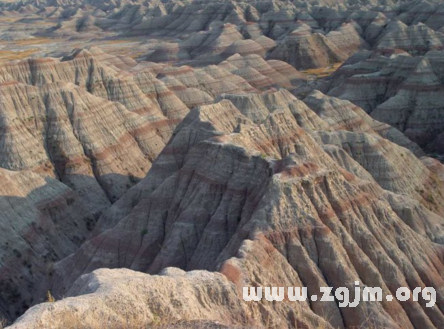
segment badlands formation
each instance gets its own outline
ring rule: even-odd
[[[14,329],[88,328],[444,328],[444,165],[444,90],[444,4],[440,1],[367,0],[219,1],[183,0],[25,0],[0,2],[0,321]],[[424,300],[361,302],[357,307],[340,308],[337,301],[247,302],[242,299],[242,287],[307,287],[309,296],[320,293],[320,287],[346,287],[353,291],[355,281],[393,295],[399,287],[434,287],[437,293],[436,306],[426,308]]]

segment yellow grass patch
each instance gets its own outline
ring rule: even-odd
[[[0,23],[3,22],[12,22],[17,20],[19,18],[11,17],[0,17]]]
[[[310,69],[307,70],[301,72],[308,75],[312,75],[319,79],[327,77],[334,73],[342,64],[343,63],[336,63],[326,68]]]
[[[107,40],[103,42],[104,41],[101,41],[105,44],[115,44],[130,43],[135,41],[131,40],[119,39],[115,39],[113,40]]]
[[[138,59],[140,57],[147,54],[145,53],[147,52],[141,51],[137,52],[136,52],[128,54],[128,56],[134,59]]]
[[[33,39],[29,39],[17,40],[10,42],[17,45],[36,45],[48,43],[53,42],[56,40],[45,38],[31,38]]]
[[[21,51],[20,51],[0,50],[0,62],[6,62],[14,60],[18,60],[26,58],[39,50],[36,49],[27,49],[29,50]]]

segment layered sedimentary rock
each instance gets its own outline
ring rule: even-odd
[[[283,60],[289,63],[298,69],[307,69],[321,67],[326,67],[335,63],[344,61],[348,56],[342,51],[331,41],[323,35],[318,33],[305,32],[301,32],[301,26],[287,36],[276,48],[271,54],[271,58],[276,59]]]
[[[282,61],[272,61],[273,67],[257,55],[233,56],[219,66],[210,66],[198,69],[187,66],[172,67],[150,63],[139,64],[128,57],[109,55],[96,48],[88,50],[77,50],[62,59],[44,58],[13,62],[0,66],[0,101],[1,135],[0,166],[8,170],[34,172],[36,181],[29,186],[39,185],[44,178],[50,181],[56,180],[82,203],[82,208],[72,221],[80,228],[70,226],[70,217],[66,217],[66,227],[78,238],[75,245],[67,245],[66,249],[58,250],[52,261],[58,260],[75,250],[93,228],[98,217],[135,184],[147,174],[153,162],[171,137],[176,126],[191,108],[213,102],[219,96],[229,93],[255,93],[276,86],[291,86],[305,77]],[[50,272],[42,270],[47,264],[36,256],[29,255],[32,265],[40,268],[35,275],[24,276],[26,285],[13,280],[14,275],[28,270],[25,263],[11,263],[2,278],[18,297],[11,298],[6,295],[1,297],[2,311],[5,317],[14,318],[30,305],[41,300],[41,291],[28,288],[28,283],[42,281],[38,288],[44,287],[43,278]],[[13,248],[8,248],[2,255],[6,263],[13,262],[16,254],[28,254],[29,245],[19,244]],[[256,78],[248,76],[244,79],[236,73],[241,67],[257,67],[256,73],[267,81],[261,85]],[[64,213],[58,210],[59,204],[46,207],[55,221],[62,221]],[[1,217],[6,232],[16,231],[8,214]],[[69,239],[57,225],[50,234],[61,236],[58,245]],[[24,215],[24,219],[18,222],[27,228],[34,221],[33,216]],[[42,254],[53,254],[52,249],[45,250],[44,244]],[[56,195],[48,194],[48,202],[52,202]],[[88,231],[81,228],[88,221]],[[29,198],[25,189],[23,198]]]
[[[369,47],[367,43],[361,36],[362,32],[362,28],[356,23],[354,24],[348,23],[341,26],[336,30],[330,32],[325,36],[342,52],[349,56],[354,54],[357,50],[365,49]]]
[[[304,102],[323,119],[335,130],[346,130],[355,132],[359,132],[371,134],[377,134],[395,143],[408,149],[418,156],[424,155],[424,153],[418,145],[414,143],[398,130],[392,126],[376,120],[366,113],[363,109],[348,101],[339,99],[334,97],[329,97],[318,91],[314,91],[304,99]]]
[[[426,149],[434,143],[434,139],[443,132],[442,102],[443,94],[441,59],[442,51],[430,51],[424,56],[412,57],[406,54],[402,54],[388,58],[383,56],[374,56],[370,53],[362,54],[363,58],[355,63],[350,59],[351,63],[340,68],[331,81],[329,88],[330,95],[349,100],[366,110],[373,118],[387,123],[403,132],[411,139]],[[354,55],[358,58],[362,55]]]
[[[160,327],[197,327],[214,326],[218,328],[226,328],[249,325],[254,323],[251,319],[251,312],[239,296],[236,285],[231,282],[222,274],[203,271],[193,271],[187,273],[179,269],[167,268],[161,276],[151,276],[142,273],[124,269],[120,270],[113,270],[101,269],[82,277],[70,291],[66,297],[80,296],[76,298],[69,298],[62,302],[42,305],[32,310],[33,316],[18,321],[10,328],[32,328],[38,320],[46,328],[58,328],[67,326],[78,327],[135,328],[153,325]],[[212,291],[204,301],[201,295],[207,295],[207,291]],[[77,302],[78,298],[82,299],[81,304]],[[99,316],[94,310],[100,310]],[[47,315],[41,317],[42,312]]]
[[[56,180],[49,177],[45,178],[37,174],[27,171],[11,171],[0,168],[0,188],[1,192],[0,205],[1,228],[0,243],[1,248],[0,259],[0,318],[13,318],[18,316],[33,304],[43,301],[45,282],[53,270],[53,264],[76,250],[85,239],[95,223],[95,219],[88,208],[74,190]]]
[[[230,57],[225,61],[219,64],[220,67],[225,68],[235,74],[245,78],[253,86],[259,89],[266,89],[273,85],[290,88],[307,79],[303,74],[299,72],[293,67],[281,61],[266,61],[257,55],[250,55],[243,57],[237,54]]]
[[[193,110],[177,128],[174,137],[162,152],[145,179],[129,191],[103,215],[99,222],[95,237],[83,244],[80,250],[55,266],[53,292],[60,294],[76,287],[73,283],[80,275],[101,267],[125,267],[144,272],[157,273],[166,267],[173,266],[188,270],[202,269],[220,271],[236,286],[307,286],[309,295],[318,292],[320,286],[352,286],[355,280],[369,286],[380,286],[387,293],[394,293],[399,286],[432,286],[437,289],[438,303],[443,282],[440,244],[443,238],[442,206],[433,201],[443,190],[443,166],[432,159],[419,160],[409,151],[380,137],[371,127],[369,117],[367,132],[360,132],[364,124],[344,126],[347,130],[338,130],[339,119],[324,118],[319,101],[306,100],[317,112],[288,94],[277,92],[246,100],[244,96],[230,96],[216,104],[202,106]],[[283,323],[291,327],[305,326],[315,328],[325,321],[333,328],[358,326],[367,321],[369,312],[375,315],[372,320],[373,326],[394,327],[440,327],[444,318],[438,307],[427,309],[419,302],[401,302],[364,303],[355,308],[339,309],[335,302],[287,303],[244,304],[260,324],[279,328]],[[37,308],[28,312],[21,321],[44,318],[50,322],[51,316]],[[255,313],[254,307],[262,308],[262,317]],[[203,318],[209,321],[216,319],[209,314]],[[268,109],[269,101],[279,105]],[[422,195],[432,190],[438,194]],[[73,303],[84,299],[77,297]],[[154,323],[149,317],[146,323]]]
[[[51,273],[52,263],[75,251],[92,229],[101,213],[146,174],[155,158],[166,143],[178,121],[188,109],[174,94],[152,76],[140,74],[136,83],[131,75],[123,78],[117,67],[124,67],[125,60],[101,56],[110,66],[103,64],[88,52],[76,53],[72,57],[61,61],[53,59],[30,60],[3,65],[0,69],[0,132],[1,136],[0,167],[4,168],[1,223],[3,230],[2,238],[1,284],[0,307],[2,316],[11,319],[19,315],[29,306],[40,301],[45,278]],[[179,104],[180,113],[170,113],[164,103],[170,97],[175,96],[175,104]],[[138,85],[155,94],[146,96]],[[162,95],[160,86],[165,89]]]
[[[61,301],[34,307],[15,324],[15,328],[162,326],[337,328],[371,327],[396,328],[443,328],[443,310],[444,168],[440,162],[424,156],[426,152],[442,153],[444,130],[442,122],[443,43],[442,4],[435,1],[279,1],[126,1],[31,0],[0,4],[0,35],[7,53],[11,44],[33,45],[57,58],[34,58],[0,65],[0,178],[2,185],[0,225],[5,233],[0,235],[0,316],[13,320],[30,306],[44,300],[48,288]],[[438,305],[427,309],[422,301],[363,303],[355,308],[340,309],[336,302],[244,302],[241,297],[242,286],[307,286],[309,295],[318,293],[321,286],[353,288],[355,280],[393,294],[399,286],[436,288]],[[52,41],[62,38],[103,44],[114,56],[97,48],[56,51],[42,36]],[[121,41],[132,43],[131,58],[126,56]],[[309,68],[310,77],[300,72]]]
[[[177,121],[172,113],[163,113],[157,101],[144,94],[131,76],[126,78],[117,77],[117,72],[101,64],[92,56],[79,54],[74,59],[60,62],[55,60],[30,60],[2,67],[2,79],[6,81],[1,85],[3,110],[1,114],[3,118],[3,146],[1,166],[13,170],[31,169],[37,172],[43,172],[52,177],[56,177],[79,191],[96,212],[107,205],[101,196],[113,202],[148,171],[151,163],[163,147]],[[181,107],[181,113],[186,113],[189,109],[176,98]],[[146,83],[139,78],[138,83]]]
[[[61,4],[55,1],[45,6],[46,1],[30,0],[26,3],[4,4],[0,10],[5,15],[17,15],[20,10],[36,17],[50,19],[49,25],[36,30],[33,34],[37,36],[87,39],[96,36],[101,37],[121,35],[156,38],[161,40],[146,48],[142,58],[152,61],[194,61],[200,64],[215,64],[235,54],[245,55],[256,54],[265,58],[282,59],[299,68],[321,68],[336,62],[342,62],[356,51],[371,48],[383,53],[392,53],[401,48],[414,54],[423,54],[427,51],[441,49],[443,39],[442,26],[439,22],[442,5],[423,2],[409,4],[399,1],[391,1],[383,6],[374,1],[359,4],[348,2],[341,5],[334,1],[298,2],[289,3],[280,0],[255,2],[236,1],[206,2],[197,0],[191,1],[173,1],[166,4],[156,1],[141,2],[135,1],[120,1],[115,3],[83,1],[81,6],[76,0]]]
[[[1,167],[14,170],[31,169],[59,179],[80,192],[97,214],[109,204],[103,200],[115,201],[131,186],[144,175],[171,135],[175,126],[188,111],[195,106],[212,102],[214,98],[222,94],[236,92],[240,89],[250,92],[278,85],[291,87],[296,78],[304,79],[296,70],[287,68],[285,63],[273,62],[278,70],[274,69],[258,56],[230,57],[227,64],[223,63],[218,67],[208,67],[201,69],[164,67],[131,70],[137,63],[95,50],[91,52],[79,51],[61,61],[53,59],[32,59],[1,67],[3,116],[3,147]],[[246,67],[257,68],[257,76],[245,74],[238,69]]]
[[[442,50],[443,48],[444,34],[435,31],[420,23],[416,25],[408,26],[400,22],[394,22],[386,28],[388,29],[378,43],[378,48],[382,51],[392,51],[396,49],[402,49],[414,54],[423,54],[431,50]]]

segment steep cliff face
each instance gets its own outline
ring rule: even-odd
[[[397,129],[385,123],[376,120],[366,113],[363,109],[348,101],[325,95],[319,91],[314,91],[303,100],[313,111],[323,119],[328,122],[331,127],[335,130],[346,130],[361,133],[365,133],[378,135],[408,149],[417,156],[423,156],[424,153],[419,146],[414,143],[404,135]]]
[[[0,68],[2,102],[3,150],[0,155],[0,166],[14,171],[28,169],[57,178],[81,193],[93,212],[98,214],[118,198],[145,174],[170,137],[175,127],[192,107],[213,102],[214,98],[222,94],[235,92],[240,88],[246,92],[256,92],[257,88],[266,89],[276,85],[290,86],[296,77],[304,78],[292,68],[285,73],[278,72],[286,69],[285,63],[274,62],[276,70],[261,58],[252,56],[243,57],[236,55],[218,67],[207,67],[203,69],[164,67],[134,68],[137,64],[122,58],[112,57],[94,48],[93,51],[76,51],[70,56],[60,61],[55,59],[33,59],[5,65]],[[244,66],[256,71],[257,75],[241,77],[237,74]]]
[[[199,105],[211,103],[222,94],[237,92],[239,88],[245,93],[255,93],[278,85],[289,86],[298,78],[304,77],[284,62],[274,61],[272,66],[258,56],[233,56],[219,66],[210,66],[198,69],[187,66],[173,67],[151,63],[138,64],[127,57],[109,55],[96,48],[88,50],[75,50],[72,54],[61,59],[45,58],[13,62],[0,66],[0,133],[0,167],[17,173],[28,172],[29,180],[38,179],[20,193],[26,199],[32,190],[32,185],[41,185],[41,180],[59,181],[61,186],[70,191],[83,204],[79,214],[73,214],[72,222],[79,224],[78,228],[65,224],[78,239],[72,245],[71,238],[65,237],[64,228],[58,233],[58,226],[52,229],[52,235],[60,234],[60,239],[54,238],[56,246],[67,244],[66,248],[56,252],[42,244],[42,254],[51,254],[51,262],[59,260],[75,250],[93,228],[99,216],[147,174],[153,162],[171,137],[176,126],[191,109]],[[7,247],[2,255],[6,263],[2,280],[18,295],[12,299],[8,294],[0,299],[5,316],[12,318],[18,315],[28,306],[40,300],[43,295],[41,291],[30,289],[27,284],[22,284],[14,279],[15,273],[28,272],[28,263],[14,262],[15,255],[29,253],[27,244],[19,243],[13,247]],[[17,275],[43,289],[45,285],[42,278],[50,272],[47,261],[31,255],[31,265],[42,269],[29,272],[27,276]],[[247,66],[256,68],[257,76],[243,78],[236,73],[239,69]],[[5,214],[1,219],[7,233],[17,231],[9,215]],[[63,221],[64,212],[59,211],[57,203],[46,211],[55,216],[54,221]],[[28,230],[35,217],[25,216],[17,222]],[[5,187],[5,198],[16,195],[14,191]],[[55,193],[47,196],[50,203],[56,197]],[[83,227],[85,221],[89,222],[87,230]]]
[[[92,74],[82,78],[80,63],[74,63],[71,71],[54,67],[52,59],[44,66],[29,68],[33,65],[31,60],[8,68],[15,79],[24,82],[6,82],[2,84],[2,103],[3,149],[1,153],[1,167],[13,170],[30,169],[59,179],[80,192],[85,193],[84,198],[87,203],[91,203],[92,212],[98,213],[111,202],[115,201],[131,186],[146,173],[155,157],[160,151],[171,132],[172,125],[159,109],[150,104],[150,99],[143,94],[134,82],[126,83],[118,79],[114,82],[108,77],[97,78],[94,84],[94,67],[84,67],[84,71]],[[45,76],[51,77],[51,81],[47,81]],[[170,132],[164,130],[163,126],[169,128]],[[124,99],[121,104],[118,98]]]
[[[58,295],[72,288],[76,278],[100,267],[125,267],[142,272],[157,273],[164,268],[172,266],[188,270],[203,269],[222,272],[237,286],[307,286],[310,294],[316,293],[320,286],[351,286],[358,280],[367,286],[381,286],[386,293],[394,293],[399,286],[435,286],[440,297],[442,285],[442,244],[444,229],[441,205],[432,201],[437,195],[422,198],[420,190],[442,193],[444,167],[436,161],[426,158],[421,162],[410,151],[384,139],[374,132],[355,132],[355,126],[345,130],[335,130],[337,123],[326,120],[292,96],[277,92],[257,97],[251,102],[267,104],[271,99],[279,106],[253,114],[244,96],[228,96],[217,104],[202,106],[191,111],[177,128],[172,139],[159,156],[146,178],[129,191],[105,213],[99,221],[95,237],[86,242],[78,251],[55,266],[53,289]],[[369,314],[377,314],[372,320],[373,325],[394,328],[439,327],[444,319],[439,307],[425,308],[422,302],[385,302],[361,304],[356,308],[339,309],[335,302],[285,303],[262,303],[258,306],[245,305],[253,315],[255,306],[262,308],[262,317],[253,317],[262,325],[278,327],[284,323],[294,327],[304,325],[315,328],[324,320],[333,328],[358,326],[367,321]],[[50,318],[46,313],[36,309],[27,313],[22,320]],[[402,163],[393,157],[399,153],[405,157]],[[144,323],[154,323],[151,317]],[[218,319],[208,315],[207,320]]]
[[[1,137],[0,164],[5,173],[2,178],[4,208],[1,217],[3,231],[1,281],[3,286],[0,301],[2,315],[12,319],[44,297],[45,277],[52,273],[52,264],[76,250],[93,228],[100,214],[133,185],[144,176],[170,136],[176,124],[188,109],[178,98],[161,83],[148,73],[140,75],[138,82],[147,93],[150,89],[154,92],[150,97],[144,94],[132,75],[123,76],[124,61],[108,57],[96,52],[109,66],[100,62],[91,52],[74,52],[72,57],[64,60],[46,59],[32,59],[0,66],[0,133]],[[169,102],[170,106],[160,106],[157,99],[162,99],[162,104]],[[168,111],[178,104],[179,112]],[[164,90],[164,95],[156,91],[156,87]],[[126,69],[134,64],[126,63]]]
[[[301,28],[299,27],[294,31],[285,37],[287,38],[271,53],[271,58],[284,60],[299,69],[306,69],[322,67],[326,67],[335,63],[344,61],[347,57],[337,46],[324,35],[317,33],[314,34],[301,32]]]
[[[31,58],[0,64],[0,228],[0,316],[11,320],[44,299],[48,289],[61,301],[35,306],[16,322],[13,328],[107,327],[111,328],[180,326],[295,328],[443,328],[444,165],[424,155],[444,152],[443,104],[443,5],[437,1],[268,1],[135,1],[30,0],[0,4],[0,60],[14,47],[20,46],[20,53],[7,56],[22,58],[29,54],[59,57]],[[241,299],[242,286],[307,286],[309,295],[318,293],[321,286],[353,288],[355,280],[366,286],[378,286],[392,295],[399,286],[436,288],[438,305],[427,309],[422,301],[361,303],[358,307],[343,309],[334,302],[309,301],[296,303],[246,302]],[[97,43],[114,54],[95,48],[68,50],[76,43]]]
[[[363,59],[355,63],[350,58],[350,64],[345,63],[335,74],[330,83],[329,94],[336,97],[349,100],[369,112],[371,116],[377,120],[385,122],[401,131],[412,140],[427,150],[437,149],[432,145],[440,145],[435,140],[443,131],[442,109],[443,89],[442,80],[443,74],[441,66],[442,62],[442,51],[430,51],[424,56],[412,57],[406,54],[391,57],[375,56],[367,53]]]
[[[49,177],[45,178],[29,171],[11,171],[0,168],[0,192],[2,196],[0,200],[1,231],[0,240],[0,317],[5,318],[17,317],[30,306],[41,301],[46,292],[41,289],[47,286],[46,281],[48,276],[52,275],[54,263],[75,251],[85,239],[95,223],[95,219],[84,202],[72,189],[56,180]]]

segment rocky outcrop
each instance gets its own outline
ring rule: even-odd
[[[435,138],[442,133],[443,129],[441,112],[443,95],[442,82],[443,73],[440,67],[442,62],[441,58],[442,52],[434,51],[428,53],[423,57],[413,57],[403,54],[389,58],[380,56],[367,58],[340,68],[330,83],[330,95],[349,100],[369,112],[371,116],[379,121],[385,122],[405,133],[410,139],[427,149],[433,144]]]
[[[56,57],[32,58],[0,65],[0,173],[2,196],[0,210],[0,316],[13,320],[30,306],[43,301],[48,289],[59,301],[33,307],[12,326],[16,328],[105,327],[169,327],[346,328],[365,327],[398,328],[443,328],[443,315],[444,166],[423,152],[442,153],[444,131],[442,123],[443,41],[442,4],[435,1],[267,1],[153,1],[28,0],[0,4],[0,37],[4,54],[18,46],[25,52],[5,56],[48,55]],[[337,302],[243,302],[242,286],[306,286],[310,296],[324,286],[353,288],[356,280],[362,285],[382,287],[384,294],[393,294],[399,286],[436,288],[438,305],[428,309],[422,301],[362,303],[355,308],[339,308]],[[95,47],[68,51],[76,41],[101,44],[110,54]],[[60,38],[70,41],[61,47]]]
[[[8,319],[17,317],[30,306],[43,301],[45,282],[52,273],[54,263],[75,251],[85,239],[95,223],[95,218],[81,198],[72,189],[58,181],[49,177],[45,178],[29,171],[11,171],[4,169],[0,169],[0,188],[2,197],[0,199],[0,213],[2,233],[0,237],[0,317]]]
[[[421,197],[421,190],[442,193],[443,165],[431,160],[422,163],[410,152],[370,132],[336,131],[332,125],[310,110],[306,105],[284,93],[276,93],[251,101],[258,105],[250,106],[240,98],[230,96],[241,111],[228,100],[194,109],[177,129],[172,140],[157,159],[147,177],[126,194],[100,219],[95,237],[84,244],[78,252],[57,264],[53,290],[59,293],[69,290],[77,277],[100,267],[125,267],[144,272],[157,273],[166,267],[173,266],[188,270],[203,269],[222,272],[236,285],[308,286],[309,294],[316,293],[323,285],[346,286],[357,280],[368,286],[381,286],[386,293],[408,284],[418,286],[427,285],[437,287],[438,296],[442,285],[440,250],[432,241],[440,241],[443,233],[442,208],[431,200],[439,195]],[[406,328],[416,326],[439,327],[443,317],[438,308],[432,310],[423,308],[419,302],[400,303],[396,301],[361,305],[353,309],[338,309],[336,303],[278,303],[272,307],[265,301],[261,306],[270,317],[258,318],[270,327],[278,327],[282,322],[316,328],[320,316],[333,327],[347,327],[359,325],[368,320],[368,312],[374,312],[374,325],[396,328],[400,324]],[[264,105],[271,99],[277,104],[293,104],[269,109]],[[421,226],[422,216],[426,216],[428,226]],[[259,113],[251,112],[252,107],[262,108]],[[301,126],[312,126],[314,130],[304,130]],[[403,153],[404,163],[396,161]],[[434,236],[427,227],[433,227]]]
[[[290,33],[276,48],[270,55],[271,58],[286,61],[298,69],[306,69],[322,67],[326,67],[335,63],[344,61],[347,57],[347,55],[339,49],[336,45],[323,35],[318,33],[313,33],[301,32],[302,27],[299,28]]]
[[[243,57],[237,54],[230,57],[219,65],[220,67],[225,68],[231,72],[244,78],[253,86],[263,90],[273,86],[292,88],[292,86],[297,85],[307,79],[304,75],[291,66],[281,61],[266,61],[257,55],[250,55]]]
[[[0,131],[2,135],[0,153],[0,167],[16,172],[28,172],[30,190],[22,189],[19,195],[10,188],[11,196],[22,195],[25,199],[46,180],[59,182],[60,187],[52,194],[48,194],[49,188],[43,190],[43,195],[47,194],[49,204],[46,209],[51,216],[51,220],[64,222],[66,216],[66,227],[40,228],[51,230],[51,235],[60,234],[61,239],[52,241],[58,246],[66,242],[66,248],[54,251],[43,246],[40,252],[53,262],[59,260],[75,250],[93,228],[100,215],[122,196],[148,172],[153,162],[171,137],[176,126],[191,108],[212,102],[221,95],[229,93],[255,93],[276,86],[291,86],[305,77],[282,61],[272,61],[273,67],[257,55],[233,56],[219,66],[209,66],[197,69],[187,66],[175,67],[146,63],[140,64],[124,56],[112,56],[96,48],[88,50],[78,50],[60,60],[51,58],[19,61],[0,66]],[[40,301],[45,286],[44,279],[50,272],[49,260],[41,260],[30,252],[27,245],[18,242],[17,246],[9,246],[3,254],[5,272],[4,279],[14,297],[8,295],[0,296],[2,315],[9,318],[14,318],[30,305]],[[58,202],[51,203],[64,187],[82,205],[72,218],[62,211]],[[267,84],[261,84],[253,77],[244,78],[235,74],[240,68],[255,67],[258,75],[266,80]],[[1,217],[7,236],[14,236],[11,232],[17,231],[9,213]],[[29,230],[33,229],[35,217],[22,214],[19,223]],[[28,260],[14,263],[17,254],[27,254],[32,261],[29,265],[38,269],[28,272]],[[31,281],[36,285],[35,289],[28,287]],[[13,279],[14,275],[23,278],[18,281]],[[66,238],[65,228],[71,230]],[[30,231],[30,240],[36,238]],[[89,224],[85,230],[85,220]]]
[[[372,134],[378,135],[408,149],[419,157],[425,154],[418,145],[414,143],[394,127],[374,119],[362,109],[351,102],[333,97],[329,97],[318,91],[314,91],[304,99],[304,102],[335,130],[346,130],[354,132]]]
[[[83,58],[59,64],[54,60],[19,63],[15,66],[3,67],[9,71],[2,76],[8,78],[8,74],[20,82],[6,82],[2,84],[3,120],[3,148],[1,166],[13,170],[31,169],[37,172],[43,172],[52,177],[56,177],[82,193],[95,212],[108,205],[101,196],[113,202],[150,168],[150,164],[161,150],[168,135],[167,132],[156,132],[156,124],[168,125],[168,119],[138,87],[134,81],[113,80],[110,69],[99,65],[94,67],[94,61]],[[82,67],[80,62],[84,62],[85,78],[79,72]],[[91,177],[90,182],[86,185],[83,177]],[[67,63],[68,69],[56,67]],[[95,78],[97,83],[91,84]],[[183,105],[184,110],[189,110]]]
[[[341,26],[336,30],[329,32],[326,36],[341,52],[346,54],[347,56],[351,56],[359,50],[365,49],[369,47],[367,43],[361,36],[362,32],[361,28],[358,24],[354,24],[348,23]]]
[[[408,26],[401,22],[397,22],[388,27],[386,32],[379,42],[377,48],[383,51],[392,51],[396,49],[402,49],[414,54],[422,55],[431,50],[442,50],[443,48],[444,35],[429,28],[425,25],[420,23],[416,25]]]
[[[68,326],[120,328],[127,327],[134,328],[148,326],[196,327],[213,326],[219,328],[228,328],[255,324],[251,318],[252,313],[239,295],[237,287],[222,274],[203,271],[193,271],[187,273],[179,269],[166,268],[160,276],[153,276],[125,269],[117,270],[101,269],[82,277],[69,292],[64,300],[51,304],[47,303],[32,308],[29,312],[29,316],[19,319],[11,328],[31,328],[38,322],[45,328],[58,328]],[[211,295],[206,294],[211,290]],[[100,317],[95,311],[99,311]]]
[[[26,3],[2,5],[3,12],[10,15],[25,5],[29,13],[49,20],[50,24],[33,32],[36,36],[89,39],[96,37],[138,36],[161,39],[143,48],[143,59],[156,62],[191,61],[197,65],[217,64],[230,56],[237,54],[244,56],[255,54],[267,59],[281,59],[300,69],[321,68],[346,59],[358,50],[373,48],[382,53],[391,53],[403,49],[415,54],[422,54],[429,50],[442,49],[442,24],[437,23],[442,7],[437,4],[417,3],[407,4],[397,0],[381,5],[377,0],[360,3],[328,1],[301,2],[297,1],[290,3],[278,0],[261,2],[227,1],[209,3],[200,0],[186,1],[172,1],[167,4],[156,1],[122,1],[116,2],[66,1],[62,4],[52,1],[48,7],[45,1],[30,0]]]
[[[2,247],[0,273],[1,290],[0,299],[1,316],[12,319],[31,305],[41,301],[44,294],[45,281],[52,272],[52,264],[76,250],[93,228],[99,215],[144,176],[172,133],[176,124],[188,109],[180,100],[149,72],[132,75],[128,70],[137,64],[127,59],[107,55],[97,50],[77,52],[64,60],[46,59],[28,60],[0,66],[0,129],[1,139],[0,162],[3,184],[1,224],[4,232],[0,238]]]

